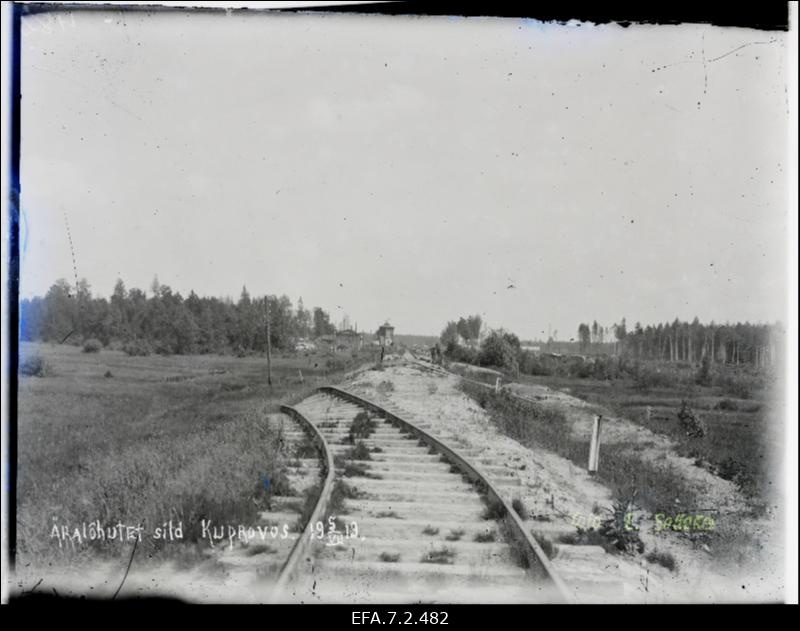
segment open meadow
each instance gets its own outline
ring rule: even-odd
[[[236,357],[215,355],[171,356],[129,356],[120,351],[106,349],[88,353],[75,346],[38,343],[22,343],[20,363],[38,363],[38,376],[20,375],[18,418],[18,565],[71,564],[100,557],[112,558],[130,554],[130,545],[116,541],[94,541],[75,546],[54,536],[54,527],[76,527],[98,521],[102,527],[141,526],[149,532],[169,521],[182,521],[185,529],[181,545],[144,539],[146,555],[156,561],[168,558],[192,565],[202,560],[198,542],[201,518],[224,522],[252,523],[278,485],[264,485],[264,479],[279,480],[286,456],[279,455],[279,436],[267,427],[267,415],[275,412],[280,404],[297,402],[323,381],[333,382],[358,365],[372,359],[373,351],[336,356],[313,352],[275,354],[272,359],[272,386],[267,385],[267,365],[265,356]]]
[[[781,385],[767,371],[726,366],[719,367],[713,383],[706,385],[695,383],[697,368],[688,365],[681,368],[653,361],[646,374],[661,376],[657,379],[624,379],[603,380],[548,376],[519,375],[519,382],[543,385],[570,394],[600,408],[600,412],[623,418],[675,441],[678,455],[693,459],[696,465],[736,484],[749,501],[755,513],[763,511],[769,503],[774,489],[775,471],[781,470],[782,443],[784,432],[783,394]],[[705,436],[690,436],[677,418],[684,400],[705,428]]]

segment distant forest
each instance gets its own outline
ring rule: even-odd
[[[701,323],[696,316],[692,322],[676,320],[662,324],[642,326],[638,321],[632,330],[628,330],[625,319],[609,328],[602,328],[596,321],[591,324],[581,323],[578,328],[577,345],[580,353],[611,353],[647,359],[656,359],[677,362],[698,362],[707,356],[713,362],[740,364],[746,363],[762,366],[774,364],[779,349],[783,344],[784,333],[780,324],[763,324],[739,323],[731,324]]]
[[[20,335],[22,340],[35,341],[81,343],[85,340],[96,339],[106,346],[117,341],[127,353],[135,355],[153,352],[164,354],[182,354],[262,351],[266,349],[267,313],[269,317],[271,346],[277,349],[289,349],[297,338],[330,334],[336,331],[327,312],[317,306],[307,311],[300,297],[296,309],[287,296],[252,297],[244,287],[238,300],[200,297],[192,290],[186,298],[161,283],[155,278],[148,294],[137,288],[127,289],[121,279],[117,281],[110,299],[93,296],[85,278],[73,288],[65,279],[58,280],[43,297],[24,299],[20,302]]]
[[[516,335],[502,329],[487,332],[479,315],[448,321],[440,336],[440,341],[449,356],[460,361],[485,365],[508,365],[513,357],[520,364],[524,354],[534,350],[565,355],[610,355],[629,358],[662,360],[674,362],[697,363],[706,358],[712,363],[735,364],[751,364],[759,367],[772,365],[781,360],[786,335],[781,324],[715,323],[702,324],[697,317],[691,322],[676,319],[672,322],[643,326],[637,322],[632,330],[628,330],[625,318],[610,327],[603,327],[595,321],[591,324],[580,323],[576,337],[564,342],[554,339],[557,333],[546,341],[520,341]]]

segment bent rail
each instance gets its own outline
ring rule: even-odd
[[[270,598],[271,603],[277,602],[298,568],[298,563],[305,553],[311,541],[311,533],[315,524],[323,518],[333,488],[335,473],[333,458],[325,439],[317,427],[295,408],[287,405],[281,405],[279,410],[295,419],[305,428],[322,455],[324,478],[317,502],[312,513],[301,534],[294,544],[292,549],[279,574],[278,580],[273,588]]]
[[[531,569],[538,568],[544,577],[552,582],[565,602],[572,603],[576,601],[574,594],[563,581],[539,544],[527,530],[521,519],[480,469],[468,461],[455,450],[417,426],[386,409],[370,401],[350,392],[334,386],[321,386],[316,390],[342,398],[384,416],[396,424],[404,428],[451,460],[467,477],[486,493],[491,500],[502,505],[505,522],[511,535],[521,547]]]

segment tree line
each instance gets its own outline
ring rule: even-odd
[[[54,283],[44,296],[20,301],[20,339],[62,343],[98,339],[104,346],[118,341],[129,354],[145,354],[152,352],[167,354],[179,354],[265,351],[267,344],[267,318],[269,318],[270,342],[275,349],[290,349],[296,339],[335,333],[335,326],[331,323],[329,314],[319,307],[307,311],[300,297],[296,309],[287,295],[254,297],[244,287],[237,302],[226,298],[200,297],[192,290],[186,298],[160,282],[155,278],[148,293],[137,288],[126,289],[122,280],[118,280],[109,299],[92,295],[89,283],[83,278],[74,288],[63,278]]]
[[[752,324],[747,322],[731,324],[701,323],[696,316],[691,322],[676,320],[643,327],[638,321],[632,330],[628,330],[625,318],[609,329],[599,326],[595,320],[591,325],[582,322],[578,328],[578,346],[581,353],[606,354],[610,353],[638,358],[693,363],[699,362],[706,358],[715,363],[752,364],[759,367],[774,364],[783,336],[783,330],[780,324]]]

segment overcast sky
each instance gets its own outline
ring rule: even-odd
[[[438,334],[448,319],[479,312],[490,326],[509,328],[525,339],[546,336],[549,325],[567,340],[582,321],[649,323],[674,319],[771,321],[785,318],[785,242],[787,227],[787,34],[705,26],[562,26],[515,19],[369,17],[114,13],[47,14],[22,20],[22,297],[43,294],[58,277],[74,282],[67,223],[78,271],[99,295],[109,295],[118,276],[130,287],[149,288],[154,275],[176,291],[237,298],[244,284],[252,294],[285,294],[371,329],[388,318],[400,333]]]

